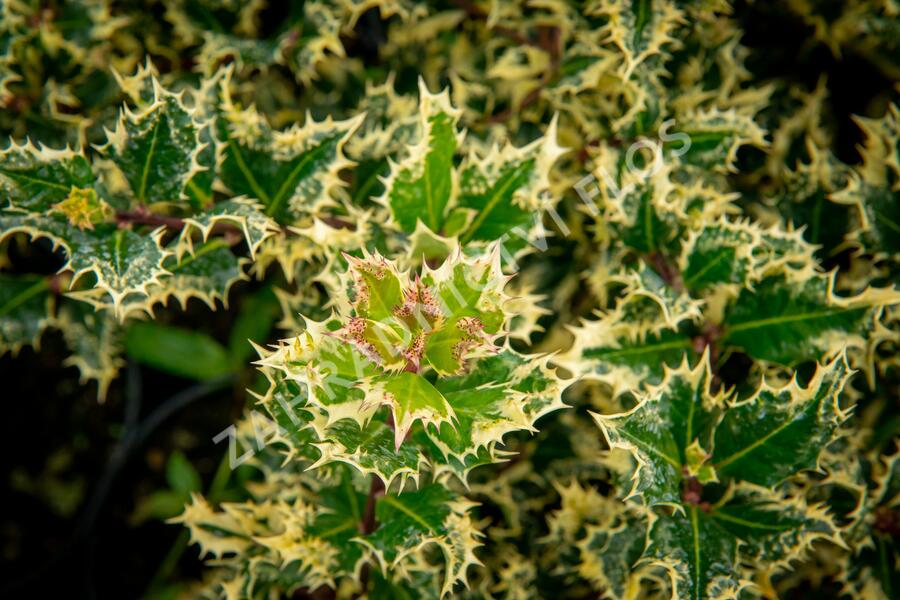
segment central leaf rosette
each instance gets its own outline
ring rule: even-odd
[[[378,254],[366,254],[361,258],[345,255],[349,267],[341,279],[348,300],[331,319],[321,323],[307,321],[307,330],[293,341],[277,364],[309,388],[309,403],[326,411],[329,425],[345,417],[366,424],[379,407],[388,406],[391,415],[395,448],[399,448],[416,420],[440,429],[443,423],[453,428],[458,419],[451,404],[435,384],[437,379],[461,375],[473,359],[495,355],[502,349],[494,344],[497,337],[502,336],[511,314],[504,308],[510,298],[502,291],[509,278],[501,272],[499,251],[470,258],[458,253],[434,270],[426,266],[420,274],[412,275]]]
[[[349,266],[344,278],[351,304],[350,315],[335,335],[372,363],[371,389],[364,401],[363,409],[385,405],[391,408],[395,433],[395,446],[399,447],[415,420],[437,424],[456,420],[453,408],[428,378],[430,374],[443,377],[458,374],[464,369],[467,359],[495,351],[494,338],[502,332],[507,317],[503,307],[508,298],[502,291],[507,279],[501,272],[498,252],[468,260],[460,255],[447,260],[437,270],[425,267],[422,274],[414,276],[399,270],[395,264],[376,254],[359,258],[346,256]]]

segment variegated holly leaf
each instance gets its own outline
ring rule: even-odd
[[[724,343],[739,348],[755,359],[769,361],[788,366],[834,354],[847,347],[868,354],[870,349],[881,340],[874,334],[878,329],[884,307],[900,302],[900,293],[890,288],[870,288],[855,296],[845,297],[834,294],[834,274],[801,273],[799,277],[775,276],[766,278],[750,287],[743,289],[737,299],[727,308],[722,322]],[[858,361],[863,368],[869,368],[868,357]]]
[[[685,23],[685,16],[675,3],[670,1],[656,3],[650,2],[641,2],[631,5],[608,1],[604,1],[591,4],[584,13],[589,16],[602,19],[601,30],[605,43],[614,47],[621,56],[621,64],[617,70],[622,79],[629,79],[640,65],[668,53],[678,45],[678,38],[673,35],[677,29]]]
[[[739,597],[742,589],[748,586],[748,582],[741,580],[737,572],[738,562],[738,540],[733,536],[721,531],[714,520],[694,506],[688,506],[683,513],[676,513],[672,516],[656,520],[649,535],[650,544],[647,553],[650,562],[663,569],[669,574],[672,598],[696,600]]]
[[[351,344],[344,343],[335,333],[341,326],[341,322],[333,318],[322,322],[305,319],[306,330],[295,338],[281,341],[274,351],[261,350],[262,357],[259,362],[265,372],[269,370],[282,373],[285,378],[307,387],[308,403],[328,415],[328,425],[344,418],[354,418],[361,426],[371,417],[372,409],[364,410],[363,403],[367,392],[358,385],[379,376],[379,367]]]
[[[159,305],[166,305],[173,297],[184,310],[190,298],[196,298],[215,311],[217,301],[227,308],[229,292],[232,286],[239,281],[248,279],[245,269],[249,260],[233,253],[224,239],[216,237],[196,245],[176,246],[175,250],[167,255],[163,263],[164,275],[157,281],[153,282],[144,290],[137,290],[122,297],[116,305],[103,289],[93,288],[71,292],[68,296],[88,303],[101,310],[109,310],[119,315],[121,321],[131,317],[152,316]]]
[[[10,352],[14,355],[24,346],[38,347],[42,333],[51,323],[52,297],[48,278],[41,276],[0,274],[0,355]]]
[[[691,328],[701,317],[701,305],[686,294],[677,292],[648,267],[642,267],[623,276],[613,276],[612,281],[626,283],[623,295],[612,310],[600,313],[598,320],[586,320],[572,330],[575,338],[572,348],[555,360],[570,370],[588,379],[602,382],[610,387],[614,397],[647,384],[656,384],[662,379],[665,366],[674,367],[695,354]]]
[[[362,120],[358,118],[334,122],[330,117],[317,123],[307,114],[306,122],[281,131],[272,128],[265,117],[253,107],[243,108],[232,100],[229,89],[230,76],[222,81],[222,96],[217,124],[217,136],[223,143],[223,160],[219,171],[223,184],[235,194],[250,197],[263,205],[265,214],[283,224],[289,224],[319,211],[323,206],[334,203],[331,194],[335,188],[343,185],[338,176],[339,171],[353,164],[343,156],[343,146]]]
[[[610,446],[630,451],[636,460],[629,497],[640,497],[648,505],[665,504],[678,505],[691,490],[685,484],[698,479],[701,484],[727,478],[771,487],[802,470],[816,468],[821,450],[837,437],[839,427],[850,414],[839,405],[840,395],[851,373],[843,354],[818,369],[806,388],[793,381],[782,387],[772,387],[764,382],[751,397],[741,400],[723,392],[711,393],[709,357],[707,352],[693,370],[685,362],[676,370],[668,370],[661,384],[635,394],[639,404],[627,412],[616,415],[594,415]]]
[[[704,355],[692,370],[685,361],[675,370],[666,369],[662,384],[634,394],[639,403],[626,413],[609,416],[597,414],[593,415],[611,447],[624,449],[632,453],[636,461],[632,478],[632,486],[626,497],[641,497],[647,505],[666,504],[677,505],[681,499],[684,472],[688,462],[687,450],[696,440],[703,448],[710,449],[715,422],[724,405],[724,395],[710,393],[711,378],[708,354]]]
[[[12,143],[0,153],[0,205],[37,213],[48,213],[56,206],[63,202],[76,190],[93,191],[94,177],[90,164],[82,152],[69,149],[57,150],[35,146],[30,141],[23,145]]]
[[[390,209],[392,217],[402,231],[412,233],[420,220],[433,231],[440,232],[445,218],[445,213],[458,191],[458,176],[453,164],[454,155],[464,135],[458,130],[459,111],[451,105],[448,89],[436,94],[430,93],[424,81],[420,80],[418,139],[409,149],[408,155],[399,162],[391,165],[391,172],[385,182],[385,192],[379,201]]]
[[[898,183],[900,179],[900,108],[895,104],[891,104],[883,117],[876,119],[855,117],[856,122],[864,132],[865,138],[861,149],[863,163],[852,172],[844,188],[831,194],[830,198],[837,202],[853,206],[857,214],[856,223],[849,236],[875,255],[885,254],[893,256],[900,252],[898,233],[900,229],[900,212],[898,200]]]
[[[415,444],[395,445],[395,431],[386,414],[379,413],[368,419],[357,419],[355,414],[348,412],[346,416],[329,416],[329,412],[310,404],[307,397],[295,381],[285,378],[283,374],[266,372],[271,381],[269,391],[260,399],[260,403],[285,432],[281,436],[287,440],[287,458],[300,457],[310,461],[315,467],[335,463],[344,463],[352,466],[364,474],[377,476],[389,490],[394,481],[399,481],[399,488],[403,489],[408,479],[418,483],[422,471],[428,464],[426,457]]]
[[[863,491],[853,513],[857,520],[848,530],[846,539],[849,549],[839,560],[841,568],[836,577],[842,585],[842,592],[857,600],[867,600],[871,598],[886,600],[892,597],[892,591],[900,587],[900,575],[889,557],[897,557],[896,526],[896,517],[900,509],[900,445],[895,438],[893,451],[880,456],[871,456],[867,478],[861,476]],[[839,485],[844,482],[836,480]]]
[[[366,115],[357,133],[348,141],[346,148],[347,154],[356,160],[366,160],[379,159],[390,156],[395,157],[416,139],[419,123],[415,96],[398,95],[395,90],[393,73],[379,86],[367,80],[365,92],[355,112]]]
[[[573,480],[569,485],[553,484],[560,496],[560,508],[547,518],[549,533],[543,540],[560,559],[556,571],[563,573],[573,573],[587,580],[602,598],[626,598],[629,590],[638,588],[644,569],[637,565],[645,550],[650,516],[645,509],[600,494],[596,489]],[[570,548],[574,557],[570,564],[565,558]]]
[[[192,241],[190,237],[194,230],[199,232],[203,241],[207,241],[217,225],[223,225],[235,227],[241,231],[247,244],[251,257],[254,257],[262,243],[269,237],[278,231],[278,227],[274,220],[264,213],[261,206],[246,198],[233,198],[226,201],[217,203],[204,211],[196,213],[184,221],[185,225],[181,237],[183,242],[190,245]]]
[[[201,139],[201,131],[210,127],[209,122],[198,118],[196,109],[188,108],[182,100],[182,95],[167,91],[154,77],[153,82],[153,102],[132,112],[127,106],[123,108],[115,130],[107,132],[107,142],[97,149],[116,164],[124,176],[137,204],[177,203],[191,200],[188,192],[191,184],[198,188],[191,192],[194,197],[210,197],[207,183],[201,184],[208,189],[200,189],[193,180],[200,170],[209,169],[210,165],[200,166],[199,158],[209,142]]]
[[[511,314],[506,305],[508,297],[503,290],[509,278],[502,274],[499,252],[493,251],[467,260],[459,253],[448,259],[437,269],[424,268],[421,281],[428,291],[426,305],[436,304],[439,317],[434,323],[425,340],[423,354],[426,361],[440,376],[455,375],[463,369],[467,357],[476,354],[505,329]],[[411,307],[411,311],[414,315],[418,307]],[[401,312],[406,313],[407,302]]]
[[[426,468],[428,462],[421,449],[414,444],[403,444],[397,447],[394,427],[387,423],[385,415],[378,414],[362,425],[350,418],[342,419],[330,425],[325,424],[325,419],[319,417],[312,422],[311,428],[316,431],[315,447],[321,452],[321,457],[315,465],[327,464],[333,462],[342,462],[354,467],[364,474],[377,476],[384,484],[386,489],[391,489],[392,482],[399,481],[399,490],[405,487],[407,480],[411,480],[418,485],[422,471]]]
[[[609,386],[614,397],[647,384],[657,384],[662,380],[665,366],[674,367],[687,357],[693,357],[695,353],[691,336],[676,328],[639,336],[634,335],[627,321],[622,320],[619,313],[614,312],[592,321],[585,321],[574,331],[575,341],[570,351],[559,357],[557,361],[587,379],[599,381]]]
[[[451,234],[459,233],[461,243],[476,241],[486,242],[502,239],[512,248],[523,246],[536,239],[540,223],[535,223],[535,217],[541,215],[549,201],[549,175],[551,167],[566,150],[557,144],[557,119],[553,118],[544,136],[519,149],[508,144],[500,148],[493,147],[484,157],[472,152],[460,169],[458,207],[470,215],[463,229],[445,232]]]
[[[703,110],[680,116],[671,135],[686,134],[690,142],[679,147],[680,160],[687,164],[715,171],[732,171],[736,169],[735,165],[738,151],[741,147],[749,145],[763,148],[769,145],[765,138],[766,132],[755,122],[752,114],[746,114],[733,108],[725,111],[715,109]]]
[[[651,254],[658,252],[672,242],[679,235],[685,215],[682,196],[674,193],[674,186],[669,178],[670,172],[668,168],[654,163],[649,174],[639,170],[624,170],[618,185],[609,179],[609,175],[599,181],[598,185],[604,204],[604,216],[620,243],[639,252]]]
[[[324,585],[334,587],[339,579],[358,573],[369,552],[355,538],[359,535],[365,504],[365,496],[357,490],[348,473],[344,473],[331,485],[324,485],[316,493],[299,495],[299,483],[295,478],[269,484],[271,497],[262,502],[226,503],[217,511],[203,498],[194,494],[182,514],[169,522],[185,524],[191,534],[191,542],[199,544],[203,555],[212,555],[227,581],[236,582],[242,596],[252,597],[267,590],[284,592],[299,587],[317,588]],[[289,487],[292,483],[297,489],[291,494]],[[229,583],[222,585],[227,591]]]
[[[296,80],[309,87],[313,79],[317,77],[316,69],[330,56],[337,57],[345,57],[345,50],[340,38],[341,31],[345,24],[341,10],[336,8],[331,2],[312,1],[303,3],[303,18],[279,37],[279,62],[289,68],[295,74]]]
[[[474,505],[439,484],[432,484],[418,490],[397,495],[387,494],[377,500],[375,513],[379,526],[373,533],[357,540],[372,551],[383,571],[392,572],[418,554],[432,546],[438,549],[443,560],[444,574],[441,595],[446,597],[458,583],[467,584],[467,568],[481,564],[475,555],[475,549],[481,545],[478,539],[481,535],[474,525],[468,512]]]
[[[184,309],[189,299],[197,298],[214,310],[218,299],[227,309],[229,289],[237,282],[248,278],[244,270],[248,259],[235,255],[231,250],[227,242],[220,238],[214,238],[194,247],[177,257],[171,256],[163,263],[168,275],[149,288],[148,293],[150,303],[167,303],[173,296]]]
[[[82,385],[92,380],[98,383],[97,397],[101,402],[105,399],[109,386],[125,363],[122,357],[122,327],[115,317],[107,312],[95,311],[92,307],[80,302],[65,301],[61,303],[58,311],[52,321],[52,325],[61,331],[64,339],[72,354],[64,360],[64,364],[78,367]]]
[[[658,272],[644,264],[640,264],[637,269],[631,269],[620,275],[616,275],[611,278],[611,282],[624,284],[623,296],[617,303],[616,309],[624,320],[632,325],[634,334],[640,336],[659,333],[669,329],[674,329],[683,323],[698,320],[701,314],[702,302],[695,299],[665,280]]]
[[[838,528],[821,507],[807,504],[800,498],[788,497],[761,487],[742,484],[729,489],[721,500],[713,506],[685,505],[683,511],[656,518],[651,528],[645,561],[664,570],[670,579],[673,597],[681,599],[728,598],[740,597],[742,590],[752,587],[751,578],[752,572],[744,565],[756,563],[764,564],[773,572],[788,569],[792,561],[802,558],[816,540],[839,540]]]
[[[851,229],[850,238],[867,250],[877,255],[882,254],[893,256],[900,252],[900,244],[897,240],[900,227],[900,212],[897,191],[884,185],[874,185],[854,174],[850,178],[846,187],[830,196],[835,202],[850,205],[855,209],[856,217],[853,224],[858,226]]]
[[[521,355],[506,346],[496,354],[479,360],[473,370],[457,376],[437,379],[436,386],[453,409],[455,416],[454,422],[426,427],[425,432],[434,448],[430,453],[432,464],[443,466],[465,483],[469,471],[476,466],[488,462],[496,462],[505,456],[498,451],[506,434],[516,431],[536,431],[535,422],[544,415],[565,407],[560,397],[569,382],[560,378],[548,365],[549,357]]]
[[[459,372],[468,358],[488,349],[493,338],[500,334],[509,316],[504,307],[507,298],[503,290],[508,279],[500,270],[499,253],[495,251],[468,259],[457,252],[436,269],[425,267],[420,277],[411,278],[408,273],[401,273],[395,264],[376,254],[357,258],[346,255],[349,267],[342,280],[342,287],[348,291],[351,301],[349,321],[342,330],[342,335],[387,370],[416,369],[426,364],[443,376]]]
[[[388,485],[396,479],[418,478],[423,466],[429,465],[465,480],[470,468],[502,459],[497,446],[510,431],[533,430],[536,419],[563,406],[560,395],[569,382],[560,379],[548,366],[548,357],[523,355],[493,345],[492,338],[504,330],[510,315],[503,310],[505,277],[500,272],[497,253],[466,258],[457,253],[436,269],[425,268],[422,275],[414,279],[381,256],[365,254],[363,258],[347,257],[350,266],[336,292],[349,291],[349,297],[337,306],[341,312],[325,322],[306,321],[306,331],[296,338],[284,341],[272,352],[264,352],[260,363],[272,382],[282,377],[307,387],[310,399],[301,408],[312,417],[309,426],[315,431],[322,464],[342,461],[381,478]]]
[[[684,286],[692,291],[699,292],[723,285],[733,285],[744,287],[752,280],[756,261],[753,254],[755,247],[761,243],[757,230],[747,224],[731,223],[723,219],[713,223],[708,224],[690,233],[682,249],[679,265]]]
[[[161,229],[150,235],[141,235],[131,230],[105,225],[83,230],[58,218],[37,216],[27,213],[5,212],[0,215],[0,239],[17,232],[23,232],[34,238],[48,237],[55,245],[65,248],[67,261],[60,271],[69,270],[73,272],[73,284],[86,274],[94,277],[93,287],[108,296],[113,310],[121,320],[125,317],[126,300],[136,295],[147,296],[150,287],[158,283],[167,273],[163,263],[172,252],[160,246]]]

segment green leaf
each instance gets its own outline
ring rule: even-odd
[[[171,489],[186,497],[191,492],[199,491],[201,486],[201,481],[199,475],[194,467],[180,451],[174,450],[170,455],[166,465],[166,479]]]
[[[685,481],[693,477],[712,482],[725,478],[771,487],[802,470],[816,468],[822,450],[839,436],[839,427],[850,413],[839,406],[840,395],[851,373],[843,354],[819,368],[806,388],[793,381],[782,387],[774,388],[763,383],[751,397],[738,401],[724,392],[711,393],[709,357],[707,352],[695,368],[690,369],[686,362],[673,371],[668,369],[661,385],[634,394],[639,404],[627,412],[610,416],[593,414],[611,447],[629,451],[636,460],[629,497],[640,497],[648,505],[678,505],[682,500]]]
[[[695,600],[707,598],[741,597],[741,591],[750,585],[747,565],[757,562],[773,572],[789,567],[791,562],[803,557],[817,539],[835,541],[839,530],[820,507],[808,505],[799,498],[790,498],[763,488],[743,484],[728,490],[720,503],[708,508],[685,504],[682,512],[661,516],[654,521],[649,537],[650,543],[645,556],[650,563],[665,570],[672,579],[674,597]]]
[[[755,246],[760,243],[755,229],[747,225],[738,223],[733,224],[723,220],[705,225],[697,231],[692,231],[683,247],[680,262],[681,275],[685,287],[693,291],[701,291],[723,284],[732,284],[744,286],[751,280],[755,263],[753,252]]]
[[[798,497],[789,497],[768,488],[745,484],[731,487],[710,513],[720,528],[740,540],[740,552],[743,558],[765,564],[770,569],[788,568],[792,561],[803,558],[813,542],[820,539],[835,541],[840,531],[822,505],[810,505]]]
[[[457,206],[474,211],[474,217],[460,237],[461,244],[471,241],[491,241],[508,238],[515,233],[535,240],[536,235],[529,235],[535,214],[540,215],[549,192],[549,173],[552,166],[565,150],[557,144],[557,122],[554,117],[544,136],[519,149],[506,144],[500,149],[494,148],[484,158],[472,154],[460,170],[460,190]],[[510,241],[527,242],[514,239]]]
[[[245,198],[235,198],[226,201],[217,203],[205,211],[196,213],[185,220],[185,227],[182,233],[181,240],[186,243],[190,244],[190,236],[194,229],[198,231],[205,242],[218,224],[222,224],[235,227],[241,231],[250,251],[251,257],[255,255],[263,241],[278,231],[277,223],[263,213],[259,205]]]
[[[669,178],[669,168],[658,168],[647,176],[642,172],[625,171],[621,176],[621,189],[606,189],[607,199],[605,210],[611,227],[618,237],[621,243],[641,253],[653,254],[664,248],[679,236],[681,226],[678,213],[677,198],[673,193],[673,184]]]
[[[148,290],[149,303],[165,303],[173,296],[184,309],[189,298],[197,298],[214,310],[218,299],[227,309],[229,289],[237,282],[247,278],[244,269],[247,259],[234,255],[227,242],[221,238],[214,238],[188,250],[179,257],[169,257],[163,265],[169,274]]]
[[[445,572],[442,595],[448,594],[456,583],[466,583],[466,573],[469,566],[479,564],[473,550],[480,545],[477,539],[479,535],[466,512],[471,505],[458,497],[440,484],[432,484],[411,492],[396,495],[388,494],[380,498],[376,504],[376,518],[380,526],[372,533],[359,541],[372,549],[384,571],[392,570],[410,553],[432,543],[440,548],[444,560]]]
[[[253,108],[242,109],[232,101],[228,88],[230,82],[227,77],[222,85],[223,91],[221,114],[217,120],[217,134],[224,144],[223,161],[219,172],[223,182],[234,194],[247,196],[262,204],[266,215],[283,224],[292,224],[302,218],[315,213],[323,206],[334,203],[330,195],[334,189],[343,185],[338,176],[339,171],[351,164],[343,155],[343,146],[361,122],[359,118],[335,122],[330,118],[316,123],[309,114],[303,126],[296,125],[284,131],[273,130],[266,119]]]
[[[765,384],[750,398],[730,403],[715,431],[711,462],[720,476],[728,475],[763,486],[771,486],[804,469],[817,468],[820,451],[836,437],[838,428],[850,414],[841,408],[839,398],[852,372],[842,354],[826,365],[821,365],[807,387],[803,389],[794,381],[784,387],[772,388]]]
[[[712,395],[709,390],[711,376],[708,355],[704,355],[693,370],[684,362],[674,371],[667,371],[663,382],[658,386],[636,395],[639,401],[633,409],[621,414],[609,416],[594,414],[594,418],[603,431],[610,446],[630,451],[638,462],[633,477],[633,486],[627,497],[641,496],[648,505],[680,503],[683,473],[688,463],[687,451],[694,441],[699,439],[701,446],[710,447],[710,435],[715,423],[716,413],[722,403],[722,395]]]
[[[49,281],[45,276],[13,275],[0,273],[0,355],[10,352],[14,355],[24,346],[38,346],[41,335],[50,323],[51,298]]]
[[[424,356],[430,365],[442,376],[457,374],[463,367],[467,354],[483,346],[490,337],[499,333],[507,317],[505,310],[506,297],[503,292],[506,282],[500,268],[498,252],[469,260],[447,260],[437,271],[426,271],[421,280],[431,292],[429,296],[439,308],[442,318],[435,322],[425,341]]]
[[[195,111],[187,108],[182,101],[181,96],[165,90],[154,77],[153,82],[154,98],[153,103],[133,113],[127,108],[123,109],[115,131],[107,131],[107,143],[98,149],[115,163],[123,173],[136,201],[142,205],[163,202],[173,203],[188,200],[187,190],[188,184],[201,167],[198,160],[204,146],[200,132],[207,125],[195,118]]]
[[[766,132],[754,121],[753,114],[732,108],[724,111],[714,108],[698,111],[680,118],[672,134],[683,133],[689,137],[690,145],[686,152],[679,159],[687,164],[715,171],[734,171],[738,150],[743,146],[750,145],[763,148],[769,145],[765,138]]]
[[[457,128],[459,112],[451,106],[447,89],[439,94],[430,94],[423,80],[420,80],[419,140],[409,149],[409,155],[399,163],[392,166],[391,172],[385,184],[386,190],[381,202],[390,209],[393,219],[405,233],[413,233],[419,219],[433,231],[440,232],[445,216],[445,212],[455,191],[456,184],[456,174],[453,167],[453,159],[460,137]]]
[[[208,380],[226,376],[234,371],[226,349],[207,334],[149,322],[135,322],[129,326],[125,341],[125,348],[128,355],[139,362],[168,373],[192,379]]]
[[[576,337],[574,345],[570,351],[555,360],[559,363],[588,379],[602,382],[610,386],[614,397],[649,384],[658,384],[662,379],[665,367],[675,367],[684,360],[695,355],[691,337],[677,330],[667,329],[657,334],[636,335],[631,324],[620,317],[620,313],[613,313],[593,321],[586,321],[574,331]]]
[[[383,390],[379,402],[389,406],[394,417],[395,440],[395,448],[399,448],[413,423],[420,420],[424,423],[439,425],[444,422],[450,422],[455,418],[454,411],[440,392],[422,376],[408,372],[402,372],[395,376],[388,376],[381,379]]]
[[[0,153],[0,204],[6,205],[36,213],[49,212],[53,206],[65,200],[73,189],[93,189],[94,177],[90,164],[81,151],[74,151],[69,149],[57,150],[44,147],[38,148],[29,142],[23,145],[13,143]]]
[[[452,377],[439,379],[435,385],[453,409],[456,419],[451,423],[443,423],[436,427],[427,427],[426,432],[440,454],[431,457],[434,463],[446,462],[464,482],[471,460],[481,461],[485,457],[480,451],[486,447],[489,459],[496,459],[495,450],[507,434],[514,431],[536,431],[535,422],[544,415],[564,407],[560,396],[567,383],[559,378],[548,366],[546,357],[521,355],[509,348],[504,348],[494,355],[481,359],[473,371]]]
[[[687,506],[684,514],[678,513],[666,518],[659,518],[652,527],[649,538],[650,542],[647,554],[657,565],[662,566],[673,580],[673,598],[695,600],[729,597],[735,599],[746,584],[736,575],[738,539],[721,531],[714,520],[694,506]]]
[[[404,299],[402,291],[403,284],[400,279],[400,274],[394,266],[378,255],[361,259],[345,254],[349,267],[348,273],[353,277],[353,301],[356,315],[364,319],[379,321],[386,321],[392,317],[395,309],[402,305]]]
[[[755,359],[770,361],[789,366],[831,355],[845,347],[866,349],[869,335],[879,324],[883,306],[898,302],[900,295],[895,290],[870,288],[855,297],[841,297],[834,294],[834,273],[827,275],[809,273],[798,281],[784,276],[767,278],[749,288],[743,290],[736,300],[726,311],[723,322],[723,343],[740,348]]]
[[[148,521],[161,521],[175,517],[182,512],[187,496],[181,493],[170,490],[158,490],[140,498],[129,520],[131,525],[138,525]]]
[[[377,415],[362,427],[353,419],[342,419],[329,426],[324,426],[319,422],[313,422],[313,428],[323,428],[315,444],[322,455],[316,465],[326,464],[330,462],[343,462],[352,466],[367,475],[372,474],[382,480],[386,489],[390,489],[392,482],[399,479],[402,490],[408,478],[418,482],[420,473],[424,469],[426,461],[420,449],[413,444],[403,444],[398,447],[395,442],[396,434],[381,415]]]

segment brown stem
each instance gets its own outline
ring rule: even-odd
[[[140,208],[132,211],[123,211],[116,214],[116,221],[120,224],[133,224],[163,226],[176,230],[181,230],[184,226],[184,220],[179,218],[155,214],[151,213],[145,209]]]
[[[356,224],[345,220],[335,216],[320,217],[321,221],[336,229],[347,229],[353,231],[355,231],[357,228]]]
[[[385,488],[383,483],[379,477],[372,475],[372,480],[364,511],[362,520],[359,524],[359,529],[361,534],[366,535],[371,533],[377,528],[377,522],[375,513],[375,509],[377,501],[385,492]]]
[[[874,510],[875,518],[873,526],[876,530],[892,536],[900,535],[900,511],[893,510],[887,506],[879,506]]]
[[[127,226],[133,224],[139,225],[162,226],[174,231],[181,231],[185,225],[185,219],[152,213],[142,206],[134,210],[118,212],[114,217],[120,226]],[[240,228],[227,223],[216,223],[213,227],[212,233],[223,235],[229,245],[234,246],[245,238]]]
[[[644,258],[663,280],[668,285],[673,288],[676,292],[681,293],[684,289],[684,287],[680,272],[677,267],[667,260],[665,256],[659,252],[654,251]]]

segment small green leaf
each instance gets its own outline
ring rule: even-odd
[[[172,490],[179,493],[185,498],[191,492],[199,491],[201,487],[201,482],[200,477],[196,470],[182,452],[175,450],[170,455],[166,465],[166,476],[168,484]]]
[[[168,373],[192,379],[207,380],[225,376],[233,372],[233,364],[226,349],[216,341],[206,334],[150,322],[136,322],[129,326],[125,341],[125,348],[128,355],[139,362]]]
[[[419,219],[434,232],[440,232],[444,223],[445,213],[456,187],[453,159],[457,148],[459,134],[456,126],[459,116],[458,111],[451,106],[448,91],[432,95],[420,79],[420,136],[418,142],[410,148],[409,156],[396,165],[392,165],[392,172],[388,178],[382,202],[390,208],[393,218],[404,232],[413,233]]]

